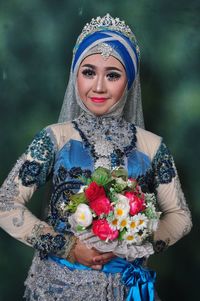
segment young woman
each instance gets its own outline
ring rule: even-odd
[[[36,249],[36,253],[26,283],[25,300],[93,300],[155,300],[154,289],[155,274],[144,267],[144,259],[154,252],[160,251],[173,244],[191,230],[190,213],[186,204],[172,156],[160,137],[143,129],[144,128],[140,93],[139,72],[139,49],[134,34],[124,22],[108,15],[94,19],[85,26],[75,45],[70,77],[58,124],[50,125],[37,134],[23,155],[19,159],[0,190],[0,226],[15,238]],[[98,166],[112,169],[121,166],[127,169],[129,177],[137,180],[143,192],[156,193],[157,203],[162,214],[151,242],[137,246],[131,244],[120,247],[108,244],[101,249],[101,243],[92,232],[81,235],[74,235],[72,231],[64,208],[69,202],[70,196],[79,191],[82,185],[80,176],[88,177]],[[51,178],[54,187],[49,205],[49,213],[46,221],[40,221],[25,207],[35,190],[46,183]]]

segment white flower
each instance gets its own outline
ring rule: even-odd
[[[126,217],[124,218],[123,218],[119,220],[118,221],[117,229],[122,230],[126,227],[127,227],[129,223],[129,219],[130,218]]]
[[[130,209],[129,202],[128,198],[127,198],[124,196],[120,194],[117,194],[118,201],[115,206],[114,210],[114,214],[117,219],[121,219],[127,217]]]
[[[118,228],[118,219],[116,219],[115,216],[112,220],[108,220],[110,226],[112,230],[117,230]]]
[[[81,187],[78,192],[77,194],[82,193],[84,192],[85,188],[88,188],[88,185],[85,185],[81,186]]]
[[[135,232],[135,234],[128,232],[124,234],[123,237],[123,241],[124,239],[126,243],[129,244],[136,244],[138,241],[138,236]]]
[[[138,230],[142,229],[147,228],[148,220],[148,219],[145,214],[138,213],[137,216],[137,228]]]
[[[121,178],[116,178],[115,180],[117,184],[120,184],[127,185],[127,182],[125,181]]]
[[[146,230],[148,229],[142,229],[144,230],[140,230],[137,234],[137,238],[138,244],[142,244],[143,240],[147,238],[149,234],[150,233]]]
[[[133,216],[129,219],[128,227],[128,230],[132,233],[138,232],[137,231],[138,219],[137,215]]]
[[[93,217],[92,218],[92,213],[88,205],[84,204],[79,204],[77,208],[75,213],[74,214],[74,219],[78,225],[85,227],[87,227],[91,225]]]

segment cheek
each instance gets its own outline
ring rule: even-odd
[[[77,89],[80,97],[83,99],[87,91],[87,84],[83,77],[82,77],[78,75],[77,78]]]
[[[116,101],[120,100],[120,99],[124,93],[124,91],[126,87],[126,81],[123,81],[119,82],[116,86],[114,90],[113,88],[113,92],[115,96],[116,100]]]

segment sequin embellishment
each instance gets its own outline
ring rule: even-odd
[[[36,160],[26,160],[20,169],[19,174],[19,178],[24,186],[31,186],[35,184],[38,187],[44,184],[51,172],[54,160],[54,146],[48,133],[45,129],[36,135],[34,139],[26,151],[26,155],[27,155]]]
[[[66,238],[61,234],[53,235],[49,233],[44,234],[42,232],[45,227],[43,224],[36,224],[33,229],[31,235],[27,238],[27,242],[32,245],[35,249],[39,251],[40,257],[42,259],[47,258],[49,253],[50,254],[55,254],[63,248],[66,242]]]
[[[85,146],[90,152],[94,160],[94,167],[96,168],[100,166],[105,167],[110,169],[114,168],[118,166],[126,166],[126,159],[130,153],[136,146],[136,129],[134,125],[127,122],[121,117],[98,117],[98,118],[82,113],[77,119],[72,122],[75,128],[79,133],[82,139]]]
[[[161,143],[156,155],[153,160],[152,164],[155,174],[155,178],[157,183],[157,187],[160,184],[166,184],[171,182],[172,180],[176,175],[173,158],[169,151],[167,147],[164,143]]]

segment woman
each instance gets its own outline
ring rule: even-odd
[[[75,45],[70,78],[60,116],[60,123],[46,127],[38,134],[18,161],[1,188],[0,195],[0,224],[9,234],[37,250],[26,283],[25,299],[30,300],[124,300],[154,300],[154,286],[155,274],[143,268],[143,259],[153,253],[152,245],[156,253],[173,244],[190,231],[191,225],[190,213],[187,206],[181,189],[173,159],[161,138],[143,129],[143,121],[138,70],[139,66],[139,48],[134,35],[128,26],[117,18],[113,18],[108,14],[102,18],[98,17],[85,26]],[[137,179],[143,191],[156,193],[159,207],[162,213],[158,228],[154,234],[152,244],[143,245],[136,247],[132,245],[127,247],[111,249],[108,244],[107,252],[100,252],[98,241],[94,241],[92,235],[75,236],[72,232],[64,209],[71,195],[79,191],[82,185],[79,175],[88,177],[94,169],[100,166],[112,169],[121,165],[126,168],[130,177]],[[53,189],[49,207],[48,217],[46,221],[38,220],[25,206],[26,202],[30,199],[35,190],[47,182],[51,178],[53,182]],[[132,269],[131,277],[135,276],[135,271],[139,269],[139,280],[132,284],[124,280],[124,272],[126,267]],[[124,268],[113,271],[111,267],[113,263],[122,264]],[[141,280],[144,275],[149,279]]]

